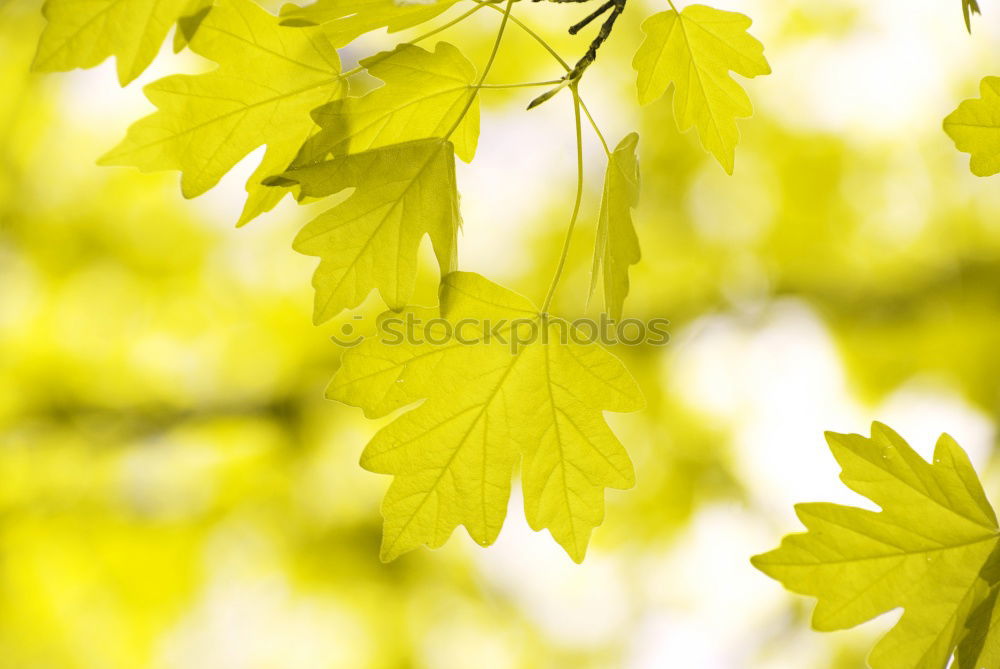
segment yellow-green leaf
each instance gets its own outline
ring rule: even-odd
[[[342,94],[338,53],[320,29],[281,27],[277,19],[249,0],[226,0],[209,11],[189,43],[192,50],[220,64],[216,70],[204,74],[169,76],[145,87],[146,94],[159,111],[132,125],[124,141],[101,159],[101,164],[135,166],[145,171],[175,169],[182,172],[181,188],[185,198],[200,195],[216,185],[223,175],[251,151],[266,143],[267,151],[261,165],[247,183],[248,198],[241,223],[274,206],[284,191],[263,187],[262,178],[285,170],[315,127],[309,111]]]
[[[980,669],[1000,666],[1000,607],[998,607],[998,594],[1000,594],[1000,545],[993,552],[980,572],[978,586],[980,593],[976,595],[979,602],[966,621],[966,632],[959,645],[955,655],[954,669]]]
[[[421,138],[442,137],[458,121],[469,99],[476,72],[474,66],[452,45],[440,41],[433,52],[411,44],[400,44],[395,50],[378,54],[360,61],[370,74],[386,83],[361,97],[340,98],[313,112],[314,121],[322,128],[308,143],[302,153],[312,161],[318,156],[342,155]],[[479,104],[476,98],[450,138],[459,157],[468,162],[474,157],[479,133]]]
[[[393,32],[416,26],[441,14],[453,5],[458,0],[420,0],[408,2],[397,0],[320,0],[304,7],[289,3],[281,8],[282,24],[293,26],[303,26],[325,24],[329,34],[338,47],[346,45],[359,36],[384,27]]]
[[[620,319],[624,302],[629,290],[628,268],[640,260],[640,250],[630,211],[638,204],[639,190],[639,168],[636,152],[639,136],[632,132],[620,142],[610,157],[606,171],[603,195],[599,218],[592,275],[591,294],[595,289],[599,274],[603,273],[604,298],[606,310],[614,321]]]
[[[752,20],[742,14],[714,9],[703,5],[689,5],[679,13],[672,10],[652,15],[642,25],[645,37],[634,58],[633,65],[637,72],[638,97],[641,104],[647,104],[661,97],[672,82],[674,86],[673,107],[676,122],[681,132],[696,127],[703,146],[714,155],[728,173],[733,172],[735,147],[740,137],[735,119],[752,115],[753,107],[744,89],[729,76],[730,70],[748,78],[771,73],[770,67],[763,54],[763,45],[747,32]]]
[[[40,38],[33,65],[36,71],[63,71],[96,66],[111,56],[115,57],[119,83],[124,86],[139,76],[154,59],[171,27],[185,12],[189,5],[189,0],[47,0],[42,9],[48,22]]]
[[[312,282],[316,290],[314,320],[317,324],[330,319],[346,308],[357,307],[375,287],[390,308],[399,310],[408,303],[414,289],[419,243],[424,236],[429,234],[443,274],[454,269],[457,231],[460,224],[453,145],[444,139],[425,139],[380,148],[290,170],[269,183],[300,185],[302,197],[323,197],[350,187],[356,188],[349,198],[305,226],[294,241],[295,251],[322,258]]]
[[[577,563],[583,560],[592,529],[604,520],[604,489],[632,487],[635,478],[629,457],[604,420],[602,411],[631,411],[643,407],[641,392],[620,362],[600,346],[559,339],[571,328],[567,322],[541,315],[528,300],[475,274],[455,272],[442,279],[440,319],[417,322],[410,338],[396,337],[400,325],[382,328],[383,335],[348,351],[329,389],[329,397],[364,409],[368,416],[381,416],[419,400],[425,400],[379,431],[363,452],[362,465],[369,470],[395,476],[383,503],[384,528],[382,559],[390,560],[421,545],[440,547],[458,525],[464,525],[474,541],[486,546],[495,540],[504,521],[514,467],[520,459],[526,517],[533,530],[547,529]],[[510,343],[518,333],[522,346]]]
[[[188,6],[183,17],[178,23],[174,35],[173,46],[174,53],[178,53],[187,47],[201,23],[210,11],[213,5],[213,0],[188,0]]]
[[[954,142],[959,151],[971,154],[970,167],[972,173],[978,176],[990,176],[1000,172],[1000,77],[990,76],[983,79],[980,86],[980,98],[965,100],[948,116],[944,119],[944,129]]]
[[[997,518],[965,453],[947,434],[940,437],[931,464],[923,460],[897,433],[876,422],[870,439],[859,435],[827,433],[828,444],[842,468],[841,479],[848,487],[878,504],[880,512],[826,503],[800,504],[795,510],[809,532],[787,536],[778,549],[753,558],[753,565],[795,592],[818,598],[812,625],[822,631],[849,628],[897,607],[905,609],[901,619],[873,650],[868,662],[873,669],[944,669],[955,648],[966,633],[967,620],[986,594],[981,571],[998,544]]]

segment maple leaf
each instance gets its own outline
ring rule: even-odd
[[[458,0],[438,0],[403,2],[396,0],[320,0],[305,7],[287,3],[280,11],[283,24],[293,26],[305,26],[325,24],[327,31],[338,47],[344,46],[365,33],[381,28],[387,28],[389,33],[413,27],[434,18],[450,8]]]
[[[990,176],[1000,172],[1000,77],[990,76],[982,79],[980,87],[980,98],[962,101],[958,108],[945,118],[943,124],[946,133],[951,137],[959,151],[971,154],[970,167],[972,173],[978,176]]]
[[[285,192],[264,187],[262,179],[286,169],[315,127],[309,112],[341,94],[340,65],[336,50],[319,28],[292,28],[279,26],[277,19],[249,0],[227,0],[211,9],[189,42],[191,50],[220,64],[217,70],[200,75],[173,75],[146,86],[145,93],[159,111],[132,125],[123,141],[99,161],[105,165],[135,166],[145,171],[175,169],[182,172],[181,188],[184,197],[196,197],[216,185],[223,175],[250,152],[265,143],[268,149],[259,167],[247,183],[248,199],[241,217],[241,224],[274,206]]]
[[[645,38],[634,57],[633,66],[637,72],[638,97],[641,104],[647,104],[661,97],[672,82],[674,86],[673,109],[677,125],[681,132],[696,127],[703,146],[716,157],[727,173],[733,173],[734,151],[740,137],[735,118],[752,116],[753,107],[744,89],[729,76],[730,70],[748,78],[771,73],[770,67],[763,54],[763,45],[747,32],[752,20],[742,14],[714,9],[703,5],[689,5],[679,13],[673,10],[655,14],[642,23]]]
[[[298,183],[303,197],[323,197],[350,187],[356,188],[349,198],[305,226],[296,238],[293,249],[322,259],[312,281],[316,291],[314,321],[319,324],[335,316],[345,308],[358,306],[375,287],[389,307],[398,310],[407,304],[414,288],[419,244],[425,234],[429,234],[443,274],[454,269],[457,232],[460,222],[453,147],[449,140],[431,138],[396,144],[290,170],[266,183],[280,186]]]
[[[785,537],[778,549],[752,558],[753,565],[795,592],[819,598],[812,620],[815,629],[825,631],[852,627],[899,606],[905,610],[898,623],[877,644],[868,660],[873,669],[943,669],[957,644],[965,637],[967,622],[985,595],[987,585],[982,576],[983,567],[998,546],[997,518],[966,455],[950,436],[942,435],[936,446],[932,464],[923,460],[902,438],[885,425],[873,423],[871,439],[858,435],[827,433],[828,444],[842,468],[841,480],[850,488],[878,504],[880,512],[827,503],[800,504],[795,511],[809,532]]]
[[[612,319],[620,320],[624,302],[629,290],[628,267],[640,261],[640,249],[631,216],[631,210],[638,203],[639,189],[639,172],[636,152],[639,136],[632,132],[622,140],[610,156],[606,172],[601,208],[599,217],[592,274],[591,294],[595,289],[599,274],[603,271],[605,306]]]
[[[62,71],[96,66],[111,56],[115,57],[119,82],[123,87],[140,75],[153,60],[172,25],[185,14],[191,0],[47,0],[42,8],[47,24],[40,38],[32,67],[37,71]]]
[[[469,163],[474,156],[479,133],[479,104],[476,98],[466,112],[465,106],[472,91],[476,70],[457,48],[441,41],[432,52],[411,44],[401,44],[390,52],[382,52],[359,62],[371,74],[386,83],[361,97],[347,97],[336,100],[314,111],[313,118],[322,129],[308,141],[302,153],[310,162],[328,155],[342,155],[416,139],[443,136],[458,122],[451,138],[458,156]]]
[[[969,616],[966,622],[967,633],[961,641],[955,654],[954,669],[982,669],[1000,666],[1000,607],[998,607],[998,594],[1000,594],[1000,546],[998,546],[989,557],[980,572],[980,578],[977,584],[980,593],[977,598],[980,602]]]
[[[424,310],[411,338],[387,345],[388,334],[348,350],[327,394],[331,398],[363,409],[368,417],[378,417],[420,400],[424,401],[380,430],[364,450],[360,464],[371,471],[395,475],[381,507],[385,522],[381,558],[388,561],[421,545],[441,547],[458,525],[464,525],[474,541],[486,546],[496,539],[504,521],[514,467],[520,458],[526,518],[534,530],[546,529],[577,563],[583,560],[591,531],[603,521],[605,487],[626,489],[635,483],[631,460],[602,417],[602,411],[633,411],[644,405],[640,391],[620,361],[598,345],[562,341],[570,324],[542,314],[526,299],[473,273],[453,272],[441,280],[440,320],[425,320],[438,314]],[[516,335],[523,346],[510,345]]]

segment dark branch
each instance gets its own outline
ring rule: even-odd
[[[602,25],[597,35],[582,58],[577,63],[567,77],[571,80],[578,79],[584,71],[588,67],[596,60],[598,50],[610,35],[615,23],[625,8],[626,0],[611,0],[607,4],[570,29],[571,34],[575,34],[573,28],[582,27],[607,11],[609,4],[612,11]]]
[[[608,0],[607,2],[584,19],[569,28],[569,32],[571,35],[575,35],[582,29],[588,25],[594,20],[603,14],[608,10],[614,6],[615,0]]]
[[[591,43],[584,55],[564,77],[561,84],[532,100],[527,109],[531,109],[546,101],[552,97],[568,84],[577,81],[588,67],[595,62],[599,49],[610,35],[617,20],[624,10],[627,0],[607,0],[604,4],[580,21],[569,28],[569,34],[574,35],[610,10],[610,14],[601,26],[597,35]],[[586,2],[590,0],[549,0],[553,2]],[[541,0],[532,0],[536,2]]]

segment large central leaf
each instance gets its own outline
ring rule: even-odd
[[[603,521],[605,487],[629,488],[635,479],[629,456],[604,421],[602,411],[633,411],[643,406],[641,392],[620,362],[598,345],[574,343],[568,336],[569,323],[541,315],[529,301],[475,274],[455,272],[442,279],[441,313],[419,313],[425,320],[410,329],[411,337],[397,337],[389,327],[379,340],[370,340],[347,352],[329,391],[329,397],[364,409],[369,417],[381,416],[419,400],[426,400],[379,431],[364,451],[361,465],[373,471],[395,475],[382,506],[385,524],[381,558],[388,561],[420,545],[441,546],[460,523],[475,541],[486,546],[496,539],[504,522],[514,466],[521,458],[525,509],[528,522],[536,530],[547,528],[575,561],[582,561],[592,529]],[[521,346],[510,343],[520,335]]]

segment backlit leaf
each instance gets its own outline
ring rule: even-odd
[[[284,193],[281,189],[268,189],[260,183],[264,177],[284,171],[315,127],[309,112],[341,94],[340,65],[336,50],[319,28],[291,28],[279,26],[277,19],[249,0],[226,0],[209,11],[189,43],[192,50],[220,64],[216,70],[201,75],[172,75],[146,86],[145,93],[159,111],[133,124],[123,142],[101,159],[101,164],[135,166],[145,171],[175,169],[182,171],[181,188],[185,197],[196,197],[216,185],[223,175],[251,151],[266,143],[267,150],[261,165],[247,183],[248,199],[241,219],[242,223],[273,207]]]
[[[944,129],[954,142],[959,151],[971,154],[970,167],[972,173],[978,176],[990,176],[1000,172],[1000,77],[992,76],[982,79],[980,89],[980,98],[963,101],[956,110],[944,119]]]
[[[980,669],[1000,666],[1000,607],[998,607],[998,594],[1000,594],[1000,545],[993,552],[980,572],[977,597],[978,603],[966,621],[967,632],[961,641],[955,654],[954,669]]]
[[[63,71],[96,66],[111,56],[115,57],[119,81],[123,87],[140,75],[156,56],[169,30],[188,8],[190,0],[47,0],[42,9],[48,22],[39,42],[32,69],[40,71]]]
[[[653,15],[642,24],[646,36],[632,61],[637,73],[638,98],[641,104],[647,104],[661,97],[672,83],[674,87],[673,108],[677,126],[682,132],[696,126],[703,146],[715,156],[729,174],[733,172],[735,147],[740,137],[735,118],[751,116],[753,109],[749,97],[740,85],[729,76],[730,71],[750,78],[771,73],[770,67],[763,54],[763,45],[747,32],[752,20],[742,14],[714,9],[703,5],[689,5],[679,13],[672,10]]]
[[[349,198],[305,226],[295,240],[294,247],[298,252],[322,258],[312,282],[316,290],[314,320],[319,324],[335,316],[344,309],[356,306],[376,287],[389,308],[400,309],[406,305],[413,291],[417,267],[417,249],[424,235],[430,235],[442,272],[454,270],[457,231],[460,224],[453,145],[444,139],[424,139],[384,147],[290,170],[269,183],[300,185],[303,197],[323,197],[351,187],[356,188]]]
[[[391,327],[377,340],[370,340],[347,352],[329,390],[329,397],[363,409],[369,417],[381,416],[419,400],[425,400],[379,431],[363,452],[362,464],[366,469],[395,476],[383,503],[384,528],[382,559],[390,560],[421,545],[440,547],[458,525],[464,525],[473,539],[484,546],[495,541],[504,521],[514,467],[520,459],[526,517],[533,530],[547,529],[576,562],[583,560],[591,531],[604,520],[604,489],[632,487],[635,478],[629,457],[604,420],[602,411],[631,411],[643,407],[642,396],[633,379],[617,359],[597,344],[560,340],[570,332],[568,322],[541,315],[531,302],[475,274],[455,272],[442,279],[440,319],[414,328],[412,338],[397,337]],[[520,336],[521,346],[512,346],[513,336]]]
[[[638,203],[639,191],[639,170],[636,149],[639,137],[636,133],[632,133],[621,141],[612,154],[607,167],[598,227],[592,275],[591,292],[595,289],[599,274],[603,273],[605,308],[613,320],[620,320],[624,302],[629,290],[629,266],[640,261],[640,250],[630,211]]]
[[[882,508],[880,512],[826,503],[800,504],[795,510],[809,532],[787,536],[778,549],[753,558],[753,565],[795,592],[818,598],[812,625],[822,631],[849,628],[898,607],[905,609],[901,619],[873,650],[868,662],[873,669],[943,669],[966,631],[967,621],[987,594],[982,569],[998,544],[997,518],[966,455],[948,435],[942,435],[935,449],[933,463],[925,462],[901,437],[884,425],[874,423],[871,436],[827,433],[828,444],[842,468],[841,481]]]
[[[319,0],[312,4],[302,6],[287,4],[281,10],[282,23],[286,25],[299,26],[326,24],[327,31],[338,47],[346,45],[361,35],[380,28],[387,28],[390,33],[416,26],[439,15],[455,4],[456,0],[416,0],[412,1],[388,0]]]
[[[411,140],[443,136],[458,120],[469,98],[476,73],[475,68],[454,46],[441,41],[433,52],[411,44],[401,44],[391,52],[384,52],[360,61],[370,74],[386,83],[361,97],[347,97],[336,100],[316,110],[313,115],[315,121],[322,129],[309,142],[303,153],[313,160],[318,156],[349,154]],[[468,163],[474,157],[479,131],[479,104],[476,98],[451,137],[458,155]]]

